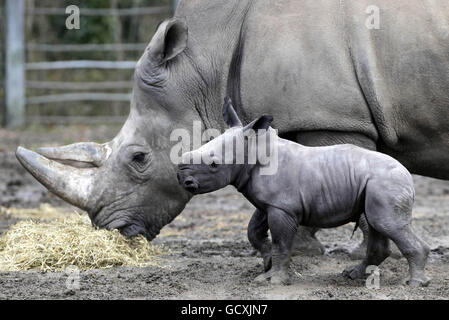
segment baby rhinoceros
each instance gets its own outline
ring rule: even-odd
[[[272,117],[264,115],[243,127],[229,99],[225,99],[223,110],[224,121],[231,127],[221,135],[196,150],[184,154],[182,162],[179,166],[178,178],[183,187],[193,194],[200,194],[217,190],[230,184],[234,186],[257,208],[249,223],[248,230],[249,241],[263,256],[265,273],[257,277],[256,281],[270,281],[275,284],[289,284],[288,270],[292,244],[298,225],[325,228],[335,227],[358,221],[361,214],[365,214],[369,227],[369,237],[366,257],[360,264],[345,270],[343,274],[352,279],[365,277],[367,266],[381,264],[389,255],[389,238],[395,243],[408,261],[410,276],[406,283],[412,286],[427,286],[430,280],[423,273],[430,248],[412,231],[411,218],[414,196],[413,180],[406,168],[389,156],[351,145],[339,145],[324,147],[307,147],[278,137],[275,130],[270,127]],[[268,150],[270,154],[261,161],[260,155]],[[270,229],[272,242],[267,238]]]

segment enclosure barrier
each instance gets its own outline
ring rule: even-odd
[[[26,72],[38,70],[79,69],[134,69],[137,61],[111,61],[89,60],[49,61],[26,63],[25,58],[25,50],[44,52],[78,52],[97,51],[101,52],[108,51],[139,51],[144,50],[147,44],[143,43],[83,44],[76,45],[58,44],[24,44],[24,30],[25,14],[42,15],[67,15],[65,8],[35,8],[31,11],[25,8],[24,0],[6,0],[5,7],[6,28],[5,43],[5,106],[3,121],[5,126],[10,127],[23,126],[26,122],[26,104],[41,104],[72,101],[130,101],[130,94],[122,93],[88,92],[66,93],[26,97],[26,89],[79,90],[89,91],[93,90],[120,89],[132,88],[132,82],[125,81],[107,82],[83,82],[35,81],[26,81]],[[146,7],[119,9],[104,9],[80,8],[80,16],[129,16],[163,14],[170,14],[177,5],[179,0],[173,0],[172,6]],[[123,117],[112,116],[106,117],[78,117],[48,116],[30,117],[28,120],[37,120],[41,123],[65,123],[75,119],[79,122],[88,123],[102,122],[106,123],[123,121]]]
[[[5,6],[6,25],[5,28],[5,65],[6,63],[4,84],[5,92],[5,108],[3,120],[5,125],[10,126],[22,126],[25,122],[25,82],[24,59],[25,55],[24,48],[24,0],[7,0]]]

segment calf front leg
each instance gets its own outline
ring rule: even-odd
[[[272,248],[272,267],[271,284],[289,284],[288,270],[290,261],[291,251],[293,240],[297,231],[297,218],[294,216],[280,209],[272,207],[268,209],[268,225],[271,233],[273,245]]]
[[[271,269],[272,264],[271,253],[272,248],[271,243],[268,237],[268,219],[267,214],[257,209],[250,220],[248,227],[248,238],[250,242],[255,249],[261,253],[263,259],[264,267],[264,271],[267,272]]]

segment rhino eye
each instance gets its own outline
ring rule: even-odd
[[[138,152],[133,155],[132,161],[136,163],[143,163],[145,161],[146,155],[146,154],[142,152]]]

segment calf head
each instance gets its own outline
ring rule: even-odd
[[[257,159],[251,160],[251,150],[257,150],[257,139],[250,139],[266,133],[273,118],[265,114],[244,127],[233,107],[230,99],[225,97],[225,101],[222,111],[224,120],[229,127],[223,134],[210,141],[196,150],[182,154],[182,162],[178,167],[178,181],[186,190],[193,194],[200,194],[214,191],[222,188],[239,180],[244,171],[257,164]]]

